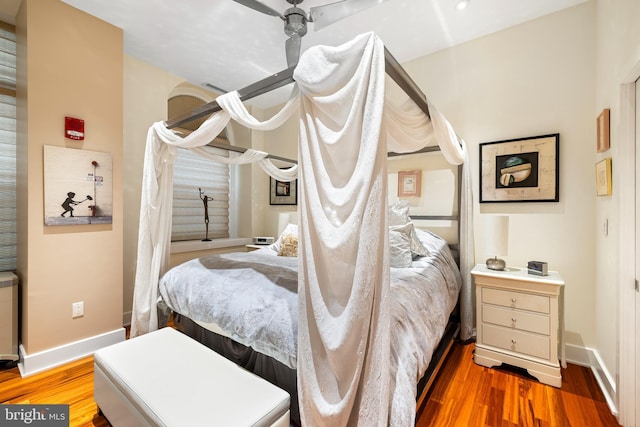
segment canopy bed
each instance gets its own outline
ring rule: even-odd
[[[396,405],[397,380],[405,371],[393,365],[407,362],[394,346],[398,318],[394,312],[397,276],[415,268],[410,264],[398,274],[392,266],[393,256],[388,247],[398,237],[390,231],[394,216],[388,207],[386,161],[388,152],[401,153],[415,152],[435,139],[448,162],[463,165],[467,154],[463,144],[444,117],[432,106],[373,33],[366,33],[339,47],[314,46],[304,53],[296,67],[243,90],[225,94],[186,117],[154,125],[149,129],[145,156],[132,327],[132,337],[158,328],[156,305],[159,295],[158,280],[168,269],[172,166],[176,145],[198,152],[224,128],[230,119],[253,129],[267,130],[276,128],[295,112],[299,112],[299,164],[282,171],[265,158],[267,153],[249,150],[234,158],[215,159],[239,164],[256,161],[272,177],[285,181],[299,178],[300,220],[298,231],[298,257],[287,263],[294,264],[296,346],[284,356],[270,354],[285,361],[295,357],[295,369],[302,425],[413,425],[415,406],[407,414],[406,405]],[[473,335],[473,306],[470,275],[473,259],[470,174],[467,166],[462,168],[459,249],[462,287],[443,279],[442,294],[459,296],[462,340]],[[256,121],[246,110],[241,100],[269,90],[291,78],[296,82],[292,95],[281,111],[265,122]],[[434,235],[408,232],[430,248],[423,257],[449,267],[437,269],[441,277],[455,275],[447,245]],[[398,108],[385,99],[385,70],[412,99]],[[212,114],[197,131],[182,139],[168,128],[206,114]],[[445,323],[453,304],[443,302]],[[246,255],[280,258],[267,253]],[[395,226],[410,229],[406,222]],[[199,272],[209,275],[211,268]]]

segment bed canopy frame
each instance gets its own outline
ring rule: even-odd
[[[388,49],[384,46],[385,72],[422,111],[429,119],[431,117],[426,96],[407,72]],[[293,75],[295,65],[288,68],[238,90],[239,97],[243,102],[295,82]],[[209,115],[221,110],[220,105],[214,100],[196,108],[189,112],[170,119],[165,122],[167,129],[174,129],[192,121]],[[460,233],[460,214],[456,215],[411,215],[411,218],[417,220],[456,221],[458,225],[458,237]],[[245,153],[247,148],[236,146],[229,144],[214,142],[208,144],[209,146],[238,153]],[[389,157],[411,154],[440,151],[440,146],[430,146],[411,153],[388,153]],[[462,180],[462,165],[458,165],[457,200],[460,209]],[[271,154],[267,154],[266,158],[283,161],[293,164],[297,164],[297,160]],[[452,249],[459,251],[459,244],[451,244]],[[459,252],[455,257],[459,263]]]
[[[376,424],[387,417],[389,408],[378,403],[389,397],[388,371],[389,345],[388,311],[389,281],[389,255],[382,249],[388,244],[386,198],[375,196],[386,193],[386,170],[383,159],[393,152],[408,154],[426,145],[431,135],[435,136],[443,154],[449,163],[460,165],[468,160],[465,144],[374,33],[366,33],[337,48],[316,46],[303,62],[197,108],[184,115],[152,125],[147,136],[138,245],[138,261],[132,318],[132,336],[157,328],[157,316],[150,313],[157,294],[157,274],[165,268],[169,253],[170,197],[167,187],[172,181],[172,165],[176,145],[197,150],[213,132],[220,132],[231,118],[250,128],[268,130],[281,125],[295,108],[300,108],[300,169],[295,165],[285,180],[291,180],[300,171],[305,189],[302,200],[301,259],[303,282],[299,289],[299,346],[298,383],[308,384],[300,397],[305,417],[330,424],[347,424],[358,420],[365,424]],[[459,200],[462,193],[465,210],[459,202],[459,218],[452,216],[425,217],[429,219],[457,220],[459,225],[460,265],[464,284],[460,295],[461,339],[469,339],[473,333],[473,299],[470,276],[473,261],[471,191],[469,167],[465,167],[463,177],[458,176]],[[267,122],[259,122],[248,113],[242,102],[294,82],[298,85],[284,108]],[[384,104],[384,77],[386,73],[413,102],[407,110]],[[170,129],[211,114],[195,138],[180,139]],[[290,160],[222,143],[219,148],[242,153],[238,163],[263,159],[265,155],[273,159]],[[340,269],[315,270],[315,258],[351,269],[349,273],[335,276]],[[335,377],[315,374],[316,365],[331,370],[337,360],[346,362],[339,369],[343,373]],[[345,131],[348,139],[359,138],[360,144],[330,146],[337,134],[342,139]],[[336,82],[347,91],[334,92],[328,97],[321,95],[323,89]],[[322,62],[323,58],[346,66],[337,74]],[[324,119],[334,124],[334,112],[339,127],[337,131],[324,127]],[[277,177],[281,172],[273,165],[263,166],[266,172]],[[326,163],[317,152],[321,144],[330,163]],[[381,132],[387,132],[389,143],[379,144]],[[326,306],[319,295],[325,292],[332,296]],[[319,353],[310,351],[317,344],[325,349]],[[296,104],[299,94],[304,88],[306,97]],[[322,110],[328,103],[337,110]],[[337,237],[337,246],[327,243]],[[389,126],[381,130],[383,119]],[[342,394],[343,387],[348,387],[348,394]],[[419,124],[420,132],[410,126]]]
[[[431,118],[426,97],[409,75],[385,46],[384,50],[385,64],[385,71],[389,76],[415,103],[426,115],[429,118]],[[269,92],[294,82],[293,73],[296,67],[295,65],[275,74],[258,81],[237,91],[241,101],[245,101]],[[190,112],[171,119],[166,122],[166,128],[172,129],[221,110],[220,104],[214,100],[195,109]],[[247,150],[240,147],[231,148],[227,145],[221,144],[219,148],[231,149],[229,151],[244,150],[236,152],[243,152]]]

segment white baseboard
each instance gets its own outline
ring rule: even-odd
[[[132,311],[128,311],[123,313],[123,323],[121,323],[125,326],[130,326],[131,324],[132,315]]]
[[[26,377],[52,368],[87,356],[92,354],[98,349],[126,340],[126,332],[124,328],[119,329],[91,337],[33,354],[27,354],[22,344],[19,347],[20,362],[18,364],[19,370],[22,377]]]
[[[613,415],[617,417],[618,413],[616,405],[617,398],[616,383],[604,364],[597,350],[590,348],[577,346],[570,344],[565,345],[567,361],[574,364],[587,367],[591,369]]]

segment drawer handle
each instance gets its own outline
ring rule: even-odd
[[[517,301],[517,299],[515,298],[511,298],[511,302],[515,304]]]
[[[517,319],[515,318],[511,318],[512,323],[516,323]]]

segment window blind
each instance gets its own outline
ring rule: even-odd
[[[223,238],[229,238],[229,195],[230,169],[228,165],[206,159],[186,149],[178,148],[174,168],[172,241],[195,240]],[[214,200],[207,200],[209,223],[207,236],[206,231],[204,202],[200,195],[199,188],[208,197]],[[228,157],[228,151],[210,147],[203,147],[210,153]]]
[[[16,120],[16,45],[15,30],[10,26],[0,22],[0,271],[11,271],[16,269]]]

